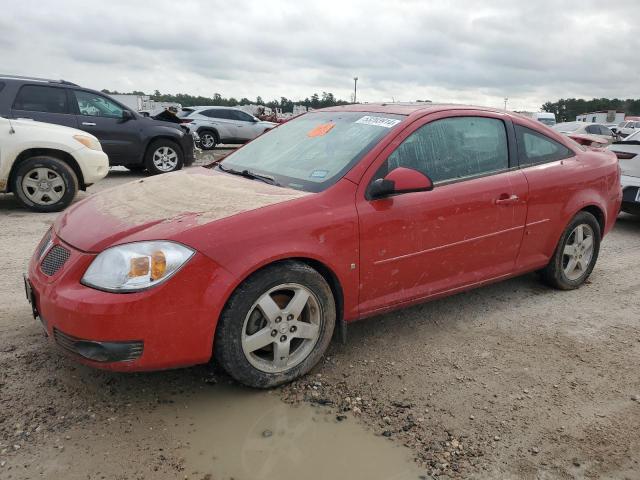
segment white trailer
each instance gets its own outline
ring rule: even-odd
[[[619,124],[625,120],[625,112],[621,111],[611,110],[606,111],[598,111],[580,114],[581,115],[576,116],[576,121],[583,122],[603,124]]]

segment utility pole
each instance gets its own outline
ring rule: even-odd
[[[506,96],[504,99],[504,110],[507,110],[507,103],[508,99]]]
[[[357,103],[357,84],[358,78],[357,76],[353,78],[354,82],[354,99],[353,103]]]

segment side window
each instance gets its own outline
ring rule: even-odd
[[[62,88],[51,87],[30,85],[25,85],[20,90],[16,97],[13,107],[13,109],[18,110],[40,112],[65,114],[69,113],[66,89]]]
[[[123,109],[113,101],[105,97],[89,92],[75,90],[74,92],[78,108],[80,115],[89,116],[115,118],[122,118],[123,114]]]
[[[204,111],[203,110],[202,114],[211,118],[228,119],[230,119],[229,111],[224,109],[212,109]]]
[[[519,152],[519,160],[520,166],[524,166],[560,160],[575,155],[569,148],[538,132],[523,126],[515,125],[515,128]]]
[[[481,117],[451,117],[426,124],[411,134],[389,157],[376,178],[378,178],[398,167],[406,167],[420,171],[426,175],[435,183],[504,170],[509,168],[507,136],[504,123],[497,119]]]
[[[601,134],[601,135],[605,135],[609,136],[612,135],[612,132],[608,127],[604,126],[600,126]]]
[[[253,121],[253,118],[245,112],[237,110],[233,110],[231,111],[232,117],[233,119],[246,122],[250,122]]]

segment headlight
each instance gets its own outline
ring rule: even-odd
[[[93,261],[85,273],[81,281],[85,285],[98,289],[113,292],[131,292],[147,289],[159,284],[168,279],[182,267],[194,254],[194,250],[177,243],[166,241],[149,241],[121,245],[109,248],[100,253]]]
[[[86,147],[90,149],[94,150],[103,151],[100,143],[97,139],[84,135],[74,135],[73,138],[80,143]]]

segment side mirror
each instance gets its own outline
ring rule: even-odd
[[[134,119],[134,115],[128,110],[124,109],[122,113],[122,117],[123,121],[126,121]]]
[[[385,178],[375,180],[369,188],[369,194],[372,199],[376,199],[394,195],[416,192],[429,191],[433,189],[433,183],[427,176],[416,170],[403,167],[399,167],[389,172]]]

